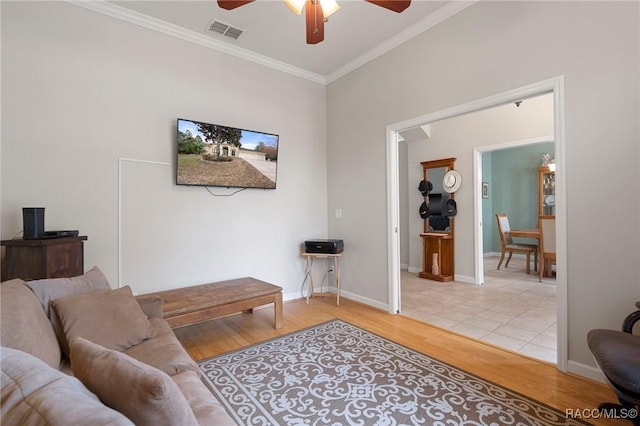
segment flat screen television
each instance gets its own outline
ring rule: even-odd
[[[181,185],[245,188],[276,189],[278,149],[279,135],[178,118],[177,127],[176,184]]]

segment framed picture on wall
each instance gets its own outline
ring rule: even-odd
[[[489,197],[489,183],[487,182],[482,182],[482,198],[484,199],[488,199]]]

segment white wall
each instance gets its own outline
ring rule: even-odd
[[[326,94],[323,86],[217,52],[63,2],[2,2],[2,239],[12,238],[22,230],[22,206],[45,206],[46,229],[78,229],[89,238],[85,245],[85,269],[98,264],[115,287],[118,281],[118,169],[120,157],[154,161],[171,165],[124,162],[122,166],[122,282],[131,285],[138,293],[248,275],[283,286],[285,294],[298,295],[305,267],[299,253],[302,240],[327,236],[326,153]],[[230,197],[212,197],[204,188],[176,187],[174,173],[176,121],[180,117],[280,134],[277,190],[247,190]],[[230,192],[223,188],[212,191],[221,195]]]
[[[330,85],[328,89],[328,179],[329,206],[343,208],[343,219],[329,218],[329,233],[342,235],[348,245],[350,262],[343,269],[344,289],[384,304],[388,303],[386,188],[386,126],[561,75],[565,77],[566,166],[568,263],[568,299],[569,363],[594,364],[586,343],[587,330],[598,327],[617,328],[640,295],[638,260],[640,252],[639,124],[640,110],[639,83],[639,4],[634,2],[479,2],[455,16]],[[595,193],[608,193],[615,199],[624,201],[625,208],[615,212],[615,226],[603,227],[594,219],[593,202]],[[610,170],[623,185],[612,185],[610,179],[602,178],[603,160],[616,168]],[[461,167],[470,162],[471,152],[467,152],[456,164]],[[471,233],[471,228],[456,226],[456,236]]]
[[[458,280],[473,282],[475,250],[474,242],[473,179],[472,149],[553,135],[553,96],[549,94],[528,99],[517,108],[513,103],[448,119],[431,124],[431,137],[421,142],[409,143],[408,182],[413,183],[422,180],[422,167],[419,162],[453,157],[457,159],[455,167],[463,176],[463,185],[455,194],[458,213],[455,218],[455,274]],[[416,210],[415,214],[410,215],[410,266],[421,269],[422,255],[422,244],[420,234],[423,228],[423,222]],[[422,202],[422,196],[417,190],[410,193],[409,210]]]

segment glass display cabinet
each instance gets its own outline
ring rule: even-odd
[[[553,171],[549,166],[543,166],[538,168],[538,216],[555,216],[555,167]]]

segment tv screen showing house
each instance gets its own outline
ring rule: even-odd
[[[271,189],[276,189],[278,149],[279,135],[178,118],[177,126],[176,184],[181,185]]]

